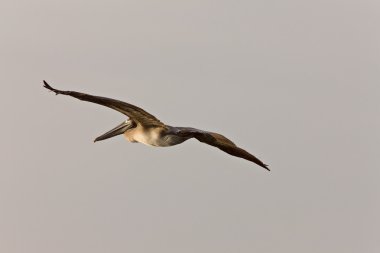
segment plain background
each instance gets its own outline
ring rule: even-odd
[[[293,0],[247,1],[146,1],[15,1],[1,0],[0,5],[1,122],[0,199],[0,251],[9,253],[118,252],[218,252],[372,252],[380,252],[379,150],[380,138],[380,1],[315,1]],[[121,122],[126,117],[107,108],[51,93],[41,87],[43,78],[59,89],[73,90],[124,100],[142,107],[170,125],[195,127],[220,132],[270,165],[271,172],[193,140],[172,148],[155,148],[129,143],[119,137],[94,144],[93,139]]]

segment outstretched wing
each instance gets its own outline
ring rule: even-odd
[[[88,94],[72,91],[63,91],[52,88],[46,81],[42,81],[44,82],[44,87],[54,92],[58,95],[58,94],[67,95],[74,97],[81,100],[99,104],[113,109],[122,113],[130,118],[134,121],[144,126],[164,126],[164,124],[158,120],[155,116],[152,115],[140,108],[131,104],[121,101],[104,97],[90,95]]]
[[[220,134],[201,130],[193,128],[182,127],[178,127],[179,131],[179,135],[190,138],[195,138],[201,142],[214,146],[231,155],[245,159],[255,163],[260,166],[268,170],[269,171],[268,165],[265,164],[257,158],[245,150],[235,145],[232,141]]]

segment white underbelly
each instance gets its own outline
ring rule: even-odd
[[[131,142],[137,142],[150,146],[163,147],[172,146],[181,143],[186,140],[185,138],[176,136],[177,135],[161,135],[159,129],[152,129],[148,130],[138,129],[134,129],[136,130],[125,134],[125,137]]]
[[[138,142],[149,146],[157,146],[157,143],[159,139],[159,134],[155,131],[147,131],[145,132],[137,132],[137,133],[133,135],[133,140],[134,142]]]

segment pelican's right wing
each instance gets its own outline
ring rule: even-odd
[[[255,163],[269,171],[268,165],[265,164],[260,160],[256,157],[245,150],[235,145],[232,141],[220,134],[201,130],[193,128],[183,127],[178,127],[179,130],[178,135],[190,138],[195,138],[201,142],[211,145],[218,148],[223,151],[231,155],[245,159]]]
[[[44,82],[44,87],[56,93],[57,94],[68,95],[84,101],[95,103],[111,108],[120,112],[127,116],[137,123],[138,123],[144,126],[164,126],[164,124],[155,117],[142,109],[138,107],[128,103],[121,101],[104,97],[90,95],[88,94],[72,91],[63,91],[52,88],[46,81],[42,81]]]

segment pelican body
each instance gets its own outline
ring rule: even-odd
[[[128,119],[120,125],[103,135],[95,139],[95,142],[101,140],[107,139],[115,135],[112,134],[118,133],[123,134],[126,139],[130,142],[136,143],[141,143],[149,146],[162,147],[166,147],[176,145],[181,143],[185,141],[190,138],[177,135],[179,130],[175,127],[167,126],[165,128],[159,127],[154,127],[146,128],[139,124],[134,125],[132,120]],[[120,132],[116,130],[120,128]],[[112,136],[108,135],[111,134]]]
[[[57,94],[67,95],[85,101],[99,104],[118,111],[129,117],[129,118],[111,130],[96,138],[94,142],[104,140],[119,135],[123,134],[126,139],[130,142],[135,142],[144,144],[149,146],[162,147],[166,147],[176,145],[182,143],[188,139],[195,138],[201,142],[214,146],[231,155],[245,159],[255,163],[269,171],[268,166],[254,156],[243,149],[237,146],[230,140],[220,134],[189,127],[175,127],[164,124],[154,116],[140,108],[131,104],[117,100],[73,91],[65,91],[54,89],[44,80],[44,87]]]

